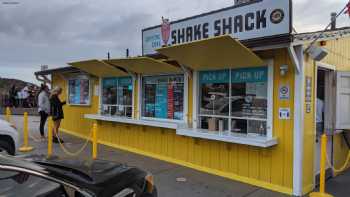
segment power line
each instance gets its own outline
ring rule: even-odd
[[[343,9],[333,18],[332,19],[331,21],[321,33],[320,31],[320,33],[310,44],[306,49],[305,51],[308,51],[311,47],[312,46],[318,41],[316,40],[319,40],[332,24],[334,22],[335,22],[338,17],[345,12],[348,7],[348,5],[350,2],[349,3],[345,5]]]
[[[330,49],[327,49],[327,51],[337,56],[347,60],[348,61],[350,61],[350,58],[349,58],[342,54],[334,51]]]

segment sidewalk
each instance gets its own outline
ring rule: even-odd
[[[131,153],[101,145],[99,145],[98,156],[99,159],[110,160],[123,163],[141,168],[150,172],[155,176],[155,182],[158,188],[159,196],[162,197],[177,197],[181,196],[186,197],[284,197],[288,196],[260,188],[206,173],[201,172],[188,168],[158,160]],[[327,182],[327,190],[335,196],[338,197],[348,197],[350,193],[350,172],[347,173]],[[74,151],[78,150],[84,143],[85,141],[68,135],[63,135],[63,139],[66,141],[65,145],[69,150]],[[29,122],[30,132],[33,137],[39,138],[39,133],[37,128],[39,123],[39,117],[29,117]],[[36,142],[32,139],[30,139],[30,144],[35,147],[33,154],[46,154],[47,148],[46,142]],[[90,143],[80,156],[78,156],[79,158],[90,159],[91,155]],[[16,125],[19,131],[22,131],[22,117],[18,116],[13,116],[13,121]],[[56,144],[54,147],[54,154],[63,157],[69,157],[61,151],[60,147]],[[178,178],[185,178],[186,182],[180,182],[176,180]]]

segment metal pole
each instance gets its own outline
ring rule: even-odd
[[[23,130],[23,145],[19,150],[22,152],[28,152],[33,150],[34,148],[30,146],[29,147],[28,136],[28,113],[26,112],[24,112]]]
[[[52,156],[52,147],[53,133],[52,128],[53,130],[52,123],[52,119],[50,116],[48,119],[48,149],[47,156],[50,157]]]
[[[6,116],[5,114],[6,121],[10,122],[10,121],[11,117],[10,119],[11,113],[10,107],[6,107]]]
[[[327,135],[324,133],[321,138],[321,150],[320,167],[320,191],[318,192],[314,192],[310,194],[310,197],[333,197],[332,195],[325,193],[325,178],[326,166],[327,148]]]
[[[326,134],[323,134],[321,140],[321,155],[320,172],[320,193],[325,193],[325,177],[326,165],[325,167],[326,161],[327,143],[327,138]]]
[[[94,160],[97,159],[97,134],[98,129],[97,127],[97,123],[95,123],[93,124],[92,137],[92,156]]]

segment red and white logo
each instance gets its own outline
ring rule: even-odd
[[[345,14],[348,14],[350,18],[350,0],[346,6],[346,9]]]
[[[165,46],[169,45],[168,44],[168,43],[170,36],[170,24],[169,19],[164,19],[166,18],[162,17],[162,23],[161,27],[162,39]]]

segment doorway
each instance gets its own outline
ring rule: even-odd
[[[333,126],[333,110],[335,106],[333,105],[335,96],[335,87],[333,83],[334,79],[334,70],[330,69],[329,67],[325,67],[318,65],[317,70],[317,74],[316,78],[317,80],[316,87],[315,110],[315,161],[314,166],[315,182],[317,186],[319,183],[320,166],[321,146],[321,136],[325,131],[328,135],[327,148],[327,156],[331,162],[333,159],[333,136],[331,135]],[[332,177],[332,171],[329,165],[326,163],[326,178]]]

